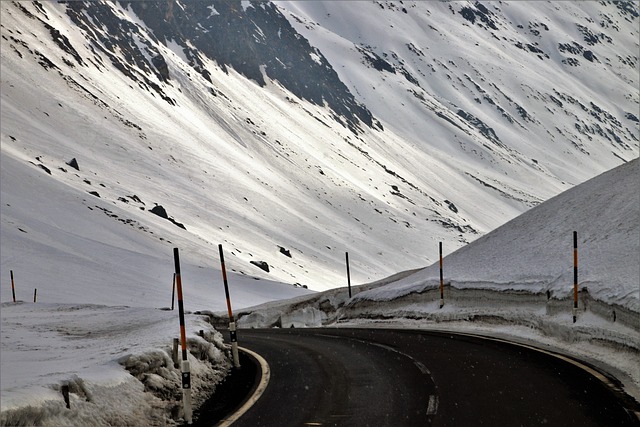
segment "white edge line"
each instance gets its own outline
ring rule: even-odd
[[[250,409],[259,399],[267,388],[270,378],[270,369],[266,360],[258,354],[248,349],[239,346],[240,350],[254,357],[260,365],[262,374],[259,384],[251,397],[235,412],[228,417],[220,421],[216,426],[227,427],[236,421]]]
[[[617,386],[604,374],[597,369],[590,366],[576,357],[537,347],[533,345],[521,342],[509,340],[510,339],[471,333],[437,330],[437,332],[445,332],[458,335],[467,336],[500,342],[522,347],[542,353],[560,359],[581,369],[595,378],[607,387],[612,391],[622,393],[635,398],[629,394],[626,393],[623,388]],[[632,411],[638,420],[640,420],[640,412],[630,409],[623,405],[626,410]]]

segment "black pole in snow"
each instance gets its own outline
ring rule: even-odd
[[[173,276],[172,289],[172,297],[171,306],[171,310],[174,310],[175,295],[176,281],[176,275],[174,272]]]
[[[346,263],[347,277],[348,290],[349,298],[353,297],[352,296],[351,287],[350,272],[349,261],[349,257],[348,252],[345,252]]]
[[[576,323],[577,318],[578,304],[578,256],[577,235],[577,231],[573,231],[573,244],[574,266],[574,282],[573,295],[574,299],[573,312],[573,323]]]
[[[443,243],[439,241],[439,262],[440,272],[439,270],[440,278],[440,308],[442,308],[444,304],[444,292],[443,271]]]
[[[14,278],[13,270],[10,270],[11,281],[12,289],[13,302],[15,303],[16,301],[15,291]]]

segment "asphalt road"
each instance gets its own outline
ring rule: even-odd
[[[547,354],[507,343],[473,337],[426,331],[375,329],[271,329],[267,330],[240,330],[237,335],[240,345],[260,354],[270,365],[271,379],[262,397],[233,425],[238,426],[580,426],[639,426],[640,422],[614,393],[599,380],[576,366]]]

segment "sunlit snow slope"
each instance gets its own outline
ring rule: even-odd
[[[282,293],[270,291],[271,282],[298,283],[317,290],[346,285],[344,255],[349,251],[354,284],[435,262],[439,240],[453,251],[557,193],[638,156],[638,7],[633,3],[559,2],[555,3],[375,2],[103,2],[2,2],[1,96],[2,214],[1,262],[3,281],[11,268],[22,286],[36,288],[45,300],[138,305],[168,305],[174,247],[181,247],[186,279],[198,287],[219,286],[217,244],[226,247],[228,267],[259,291],[265,300]],[[198,42],[236,24],[245,46],[233,52],[203,50]],[[112,281],[124,281],[139,290],[137,298],[125,301],[108,291]],[[68,293],[46,293],[49,282],[68,282]],[[104,297],[97,301],[83,295],[82,288],[104,289]],[[201,305],[223,308],[217,293]],[[169,220],[150,213],[157,203],[165,209]],[[250,262],[267,262],[269,273]],[[79,171],[66,163],[77,158]],[[246,304],[258,302],[247,293]]]
[[[459,289],[479,289],[499,291],[511,290],[532,294],[548,294],[551,299],[568,299],[572,296],[574,277],[573,232],[577,232],[578,275],[579,291],[585,291],[601,302],[624,308],[636,313],[640,312],[640,270],[638,266],[640,254],[640,196],[637,179],[640,175],[640,160],[635,159],[565,192],[534,208],[450,255],[444,261],[444,277],[447,284]],[[389,285],[358,294],[355,299],[390,300],[438,286],[440,265],[436,264]]]

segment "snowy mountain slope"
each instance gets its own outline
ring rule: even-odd
[[[394,317],[394,310],[413,316],[442,313],[442,321],[462,307],[475,309],[493,316],[510,304],[523,309],[529,305],[537,305],[532,315],[542,307],[544,315],[564,314],[564,319],[569,318],[573,295],[573,231],[578,232],[578,288],[580,296],[579,311],[590,311],[606,318],[608,328],[613,328],[616,318],[610,315],[615,311],[628,313],[617,320],[639,333],[640,329],[638,314],[640,310],[640,271],[638,267],[640,256],[640,194],[638,187],[639,159],[634,159],[554,197],[445,257],[443,261],[443,281],[445,285],[445,308],[439,307],[440,263],[436,262],[426,268],[402,272],[379,281],[357,287],[349,299],[345,287],[300,297],[290,301],[277,301],[245,309],[238,313],[239,325],[269,327],[279,320],[294,319],[296,326],[316,326],[357,319],[359,310]],[[630,344],[638,348],[639,341]]]
[[[637,5],[552,2],[544,4],[529,2],[374,2],[277,2],[289,13],[296,28],[324,52],[339,74],[377,117],[384,117],[384,123],[415,144],[432,146],[471,166],[483,155],[494,159],[492,168],[509,173],[516,169],[541,167],[538,172],[575,183],[586,177],[579,171],[595,159],[614,158],[626,150],[637,146],[637,32],[630,24],[637,21]],[[595,134],[603,138],[597,143],[591,139]],[[556,154],[559,146],[565,146],[560,157]],[[356,14],[360,19],[350,20]]]
[[[113,246],[113,263],[123,269],[102,268],[117,280],[131,280],[136,269],[121,262],[142,253],[154,274],[131,283],[162,282],[171,274],[171,247],[182,247],[185,261],[217,277],[217,243],[226,244],[230,268],[242,274],[323,289],[344,285],[344,252],[349,250],[354,283],[367,281],[435,261],[439,239],[453,250],[558,192],[637,155],[637,6],[631,2],[625,10],[612,4],[490,4],[491,14],[481,4],[443,3],[347,2],[240,3],[208,2],[2,2],[2,270],[14,269],[27,283],[68,280],[63,271],[76,271],[78,277],[93,277],[96,264],[104,263],[103,245]],[[73,266],[39,269],[34,259],[47,259],[47,250],[30,249],[53,231],[40,227],[41,213],[54,198],[76,214],[53,226],[66,237],[62,253],[81,254],[91,262],[85,264],[70,256]],[[19,186],[36,173],[52,185],[36,207],[15,200],[38,190]],[[574,41],[599,59],[591,61],[557,46]],[[174,224],[150,213],[156,204],[162,205]],[[208,49],[207,40],[224,37],[231,45]],[[96,242],[96,251],[86,254],[77,239]],[[72,170],[65,163],[75,156],[81,171]],[[249,262],[268,262],[268,274]],[[102,213],[100,236],[92,222]],[[548,55],[532,53],[536,41]],[[15,201],[5,203],[5,193]]]
[[[573,292],[573,230],[578,232],[579,288],[602,302],[623,307],[636,313],[640,312],[640,271],[638,264],[640,253],[640,193],[638,187],[640,160],[636,159],[569,190],[530,210],[497,229],[446,257],[444,280],[455,288],[476,289],[491,289],[497,291],[513,290],[536,294],[549,293],[549,298],[568,299]],[[414,292],[423,292],[427,287],[436,288],[439,283],[439,262],[392,284],[356,295],[355,300],[389,300]]]
[[[174,269],[171,241],[161,236],[171,235],[169,228],[176,228],[172,223],[145,211],[147,218],[131,215],[132,210],[103,200],[85,192],[69,192],[66,183],[51,179],[49,175],[22,159],[19,152],[15,158],[9,148],[1,156],[3,191],[2,227],[3,275],[3,301],[12,301],[9,270],[14,271],[17,300],[31,301],[35,288],[40,302],[71,302],[123,306],[170,307],[172,299],[172,280]],[[211,247],[209,257],[201,256],[189,249],[202,244],[197,240],[190,241],[183,238],[181,246],[185,301],[189,310],[220,309],[226,308],[216,248]],[[310,291],[267,280],[262,280],[232,273],[229,278],[234,287],[234,303],[240,306],[256,304],[266,300],[294,297]],[[82,178],[66,176],[73,174],[67,164],[62,166],[70,171],[64,173],[59,169],[52,171],[72,180]],[[97,192],[105,189],[96,184]],[[94,187],[85,184],[89,192]]]

